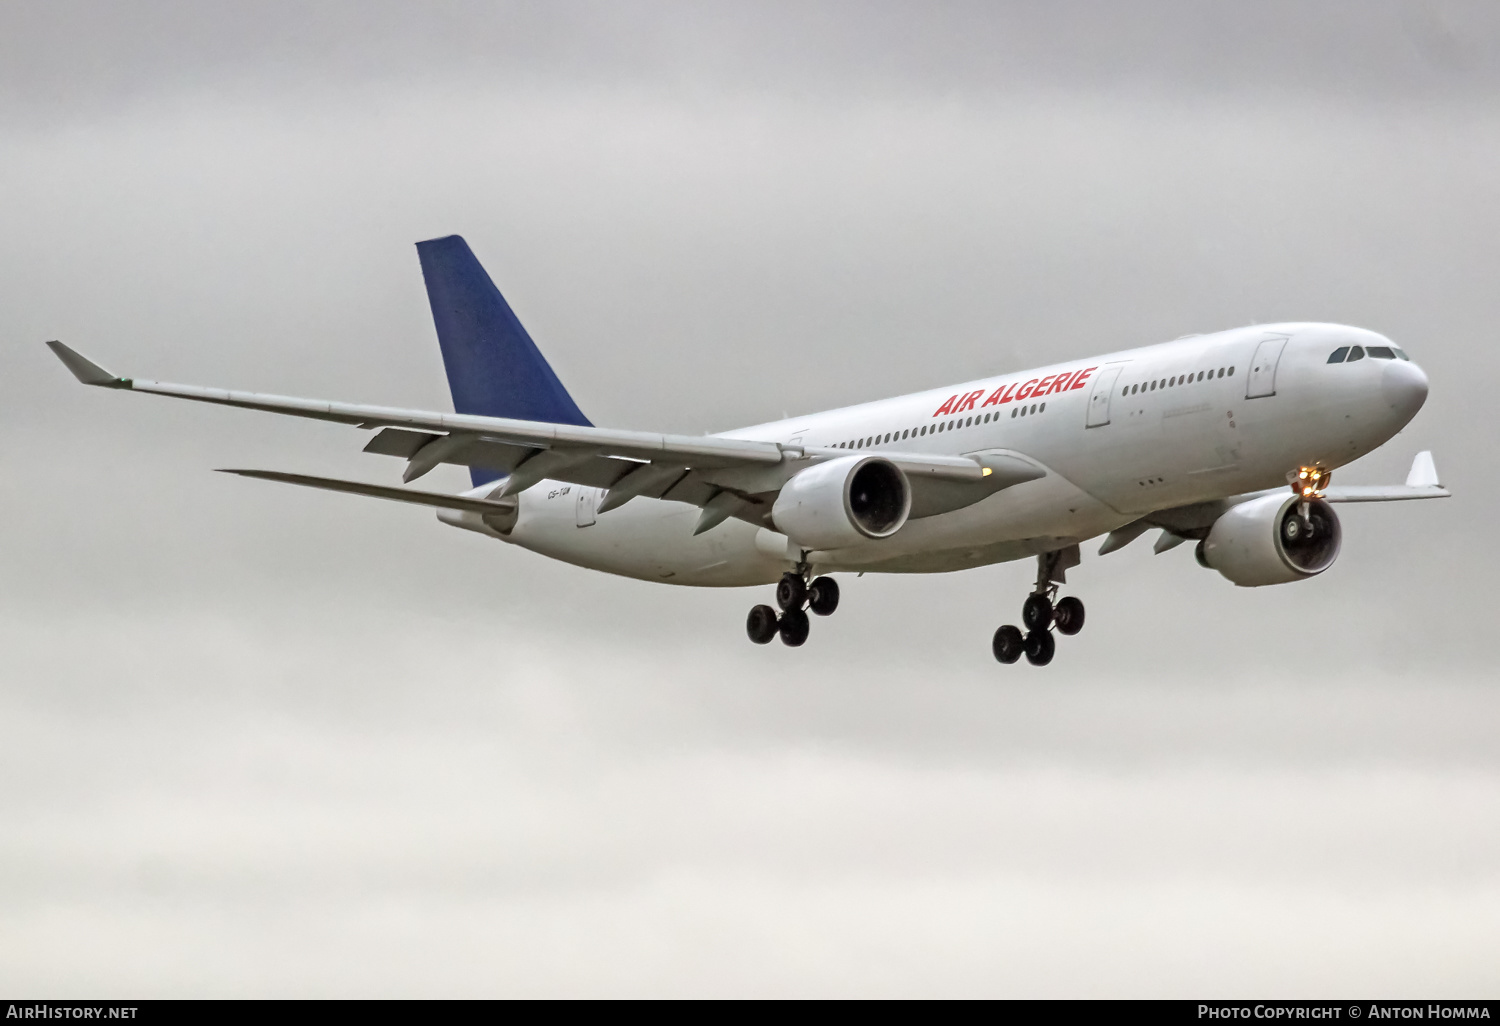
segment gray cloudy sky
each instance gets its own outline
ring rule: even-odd
[[[1500,982],[1500,720],[1491,593],[1500,563],[1492,392],[1500,370],[1500,10],[1493,3],[1336,4],[7,3],[0,10],[0,487],[0,989],[51,995],[1494,995]],[[598,576],[441,527],[420,510],[212,475],[213,466],[258,466],[396,481],[399,464],[358,454],[365,436],[347,429],[77,388],[40,342],[58,336],[123,374],[438,409],[449,403],[412,242],[463,232],[592,419],[619,426],[702,432],[1255,320],[1331,319],[1394,336],[1432,375],[1429,405],[1407,430],[1340,480],[1399,481],[1416,450],[1433,448],[1452,501],[1348,509],[1342,561],[1310,584],[1245,592],[1146,541],[1073,572],[1091,619],[1047,671],[993,664],[988,634],[1016,616],[1032,567],[846,582],[843,608],[800,651],[750,646],[741,624],[758,591],[692,592]]]

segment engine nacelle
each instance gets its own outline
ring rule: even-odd
[[[911,489],[903,472],[891,462],[880,457],[851,455],[820,463],[796,474],[783,486],[772,508],[774,527],[805,549],[841,549],[868,539],[888,538],[905,524],[911,505]]]
[[[1199,562],[1217,571],[1237,585],[1249,587],[1292,582],[1318,575],[1334,563],[1341,546],[1341,526],[1333,508],[1324,499],[1308,499],[1305,518],[1302,511],[1303,499],[1295,494],[1266,496],[1236,505],[1219,517],[1198,547]]]

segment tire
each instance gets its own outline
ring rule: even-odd
[[[1023,606],[1023,623],[1026,629],[1032,632],[1045,631],[1052,625],[1053,609],[1050,601],[1046,595],[1038,594],[1032,594],[1026,600]]]
[[[1007,665],[1016,663],[1023,653],[1025,648],[1024,638],[1020,630],[1012,625],[1004,625],[997,629],[992,639],[992,651],[997,661]]]
[[[839,602],[840,595],[838,583],[831,577],[823,576],[815,579],[808,590],[809,609],[813,613],[820,616],[827,616],[835,612]]]
[[[788,573],[783,575],[776,588],[776,601],[779,608],[783,610],[800,609],[807,598],[807,587],[799,574]]]
[[[1200,566],[1206,569],[1213,569],[1207,561],[1206,552],[1206,539],[1198,541],[1194,549],[1195,559]]]
[[[770,606],[761,604],[752,608],[747,619],[746,627],[748,636],[752,642],[763,645],[768,643],[778,634],[778,623],[776,611]]]
[[[1028,663],[1037,666],[1044,666],[1050,663],[1055,653],[1055,639],[1048,630],[1031,631],[1025,638],[1025,653]]]
[[[1066,635],[1075,635],[1081,631],[1085,621],[1085,613],[1084,604],[1077,597],[1069,596],[1059,601],[1054,612],[1054,617],[1058,631]]]
[[[782,642],[789,647],[798,647],[805,643],[810,633],[810,623],[807,614],[800,609],[789,609],[784,612],[780,618],[778,626]]]

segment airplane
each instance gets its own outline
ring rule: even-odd
[[[1334,487],[1330,473],[1386,443],[1416,415],[1428,397],[1428,378],[1400,347],[1371,330],[1329,323],[1261,323],[704,436],[660,434],[595,427],[580,410],[461,236],[420,241],[417,248],[455,412],[420,411],[172,384],[114,375],[56,340],[46,343],[83,384],[337,422],[376,432],[363,451],[406,461],[400,487],[269,470],[229,469],[226,473],[433,507],[440,522],[573,564],[636,579],[699,587],[775,586],[775,605],[755,604],[745,625],[753,643],[805,644],[812,615],[830,616],[841,601],[836,573],[941,573],[1034,557],[1038,573],[1016,624],[997,628],[991,652],[1001,664],[1052,662],[1057,635],[1077,634],[1086,614],[1078,597],[1057,597],[1085,542],[1103,535],[1098,555],[1108,555],[1155,528],[1157,554],[1192,540],[1198,563],[1242,587],[1305,581],[1326,571],[1339,555],[1343,528],[1332,504],[1447,497],[1430,452],[1417,453],[1404,485]],[[472,488],[455,495],[405,487],[443,463],[468,467]]]

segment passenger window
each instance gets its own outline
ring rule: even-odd
[[[1344,362],[1349,352],[1349,346],[1340,347],[1333,351],[1327,361],[1328,364],[1336,364]]]
[[[1039,412],[1044,412],[1046,404],[1042,403],[1039,408]]]
[[[1227,374],[1230,378],[1234,375],[1235,369],[1232,365],[1228,370]]]
[[[1156,380],[1150,383],[1150,390],[1156,390],[1157,384]]]
[[[1204,372],[1201,371],[1197,373],[1196,380],[1200,382],[1204,379]]]
[[[1011,415],[1011,419],[1015,419],[1017,415],[1017,410],[1012,408]]]
[[[1391,348],[1380,346],[1374,347],[1367,347],[1366,352],[1369,357],[1380,359],[1394,359],[1394,354]]]
[[[1353,346],[1350,351],[1346,362],[1352,362],[1363,359],[1365,355],[1364,349],[1359,346]]]

